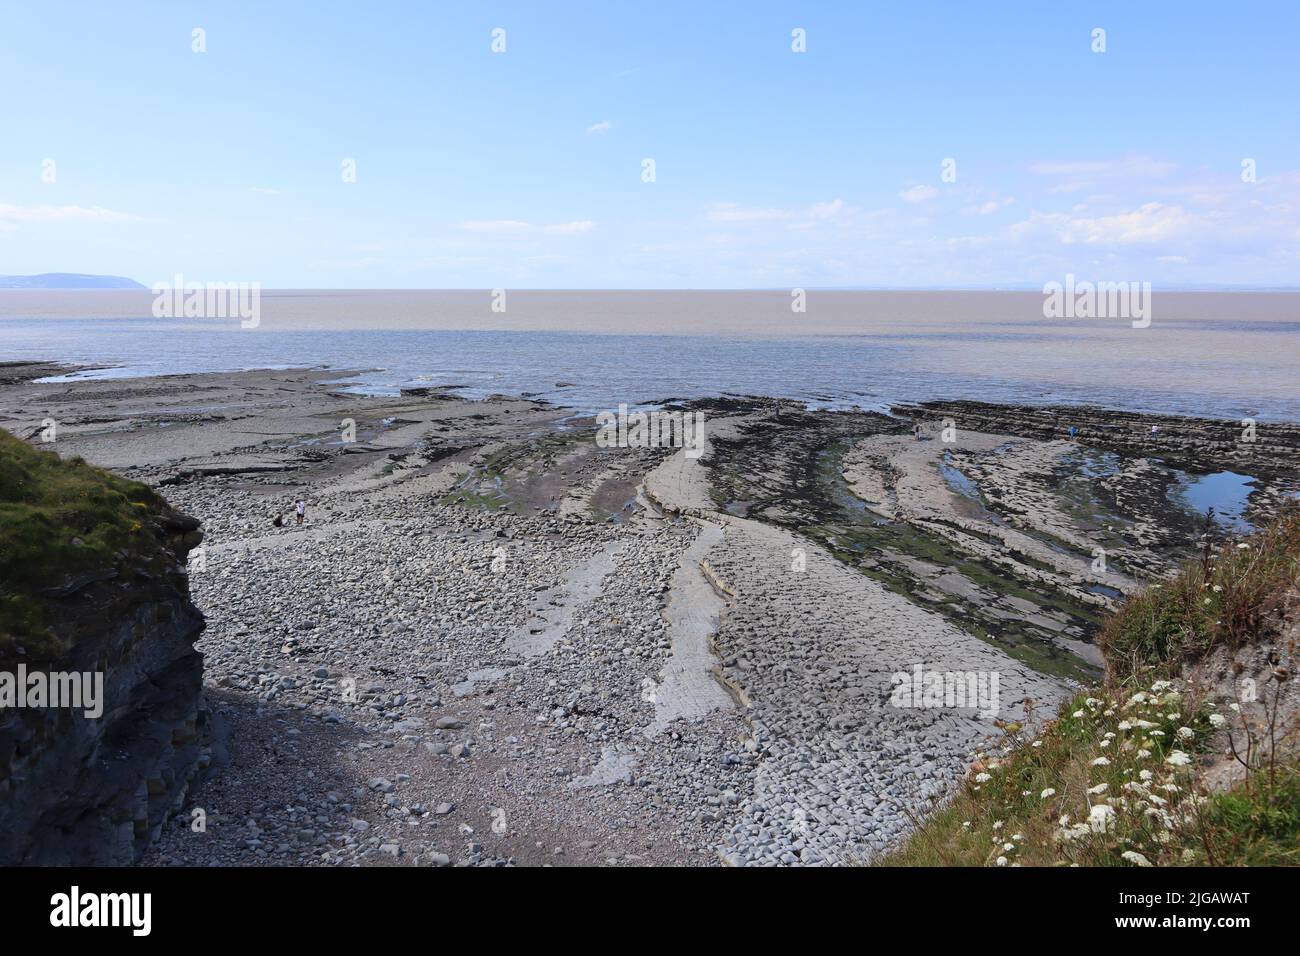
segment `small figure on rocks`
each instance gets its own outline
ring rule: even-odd
[[[305,503],[301,498],[295,501],[296,525],[302,525],[305,517]]]
[[[277,528],[283,527],[284,523],[284,517],[282,513],[277,513],[273,520],[273,526]]]
[[[1073,440],[1076,438],[1078,430],[1076,426],[1070,425],[1068,429],[1068,434],[1070,439]]]

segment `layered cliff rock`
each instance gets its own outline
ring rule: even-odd
[[[190,597],[185,560],[202,539],[198,521],[175,511],[149,489],[76,461],[62,461],[0,431],[0,693],[0,758],[0,865],[122,865],[138,858],[211,760],[211,725],[202,692],[202,657],[193,646],[205,623]],[[18,685],[54,674],[87,675],[87,689],[102,679],[100,698],[74,708],[54,699],[33,704]]]

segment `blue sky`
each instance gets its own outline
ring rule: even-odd
[[[54,2],[0,4],[0,273],[76,271],[127,275],[140,280],[259,281],[266,287],[1033,287],[1065,275],[1183,287],[1300,285],[1300,3],[1078,2],[972,3],[365,3]],[[792,29],[805,29],[807,53],[792,53]],[[505,29],[505,53],[492,53],[492,29]],[[192,52],[193,29],[205,30],[206,53]],[[1256,182],[1242,182],[1242,160],[1255,160]],[[1106,52],[1093,53],[1093,29],[1105,29]],[[343,160],[356,160],[356,182],[343,182]],[[642,182],[643,159],[655,160],[655,182]],[[955,182],[941,178],[943,160],[955,160]]]

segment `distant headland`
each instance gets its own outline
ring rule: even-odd
[[[0,289],[147,289],[145,285],[127,277],[70,273],[47,273],[36,275],[21,276],[15,275],[0,275]]]

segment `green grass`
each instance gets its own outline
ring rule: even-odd
[[[1207,813],[1211,861],[1232,862],[1248,866],[1300,866],[1300,770],[1291,765],[1281,769],[1277,781],[1268,786],[1241,787],[1212,797]]]
[[[1105,625],[1101,645],[1107,664],[1106,684],[1075,696],[1034,737],[1012,723],[996,753],[982,755],[956,795],[918,826],[908,841],[877,863],[886,866],[1067,866],[1300,865],[1300,766],[1290,759],[1274,767],[1258,765],[1227,792],[1207,792],[1196,776],[1198,757],[1221,727],[1235,731],[1239,719],[1231,703],[1221,714],[1213,701],[1193,699],[1177,678],[1183,667],[1219,647],[1235,648],[1270,637],[1283,595],[1300,580],[1300,508],[1287,508],[1267,527],[1245,539],[1229,541],[1188,564],[1176,578],[1129,600]]]
[[[1276,615],[1282,594],[1300,578],[1300,506],[1288,505],[1271,524],[1243,540],[1230,539],[1219,547],[1206,550],[1199,560],[1188,564],[1177,578],[1151,588],[1130,600],[1104,627],[1098,642],[1110,668],[1120,676],[1150,666],[1163,668],[1199,659],[1219,645],[1234,649],[1258,639]]]
[[[1213,731],[1209,704],[1190,704],[1164,680],[1132,694],[1081,694],[1062,707],[1059,717],[1035,737],[1011,735],[1006,755],[984,757],[952,803],[929,820],[900,850],[883,862],[887,865],[960,866],[964,865],[1089,866],[1128,865],[1127,851],[1154,865],[1184,865],[1204,858],[1189,822],[1197,819],[1201,809],[1191,778],[1191,765],[1180,765],[1202,748]],[[1104,807],[1109,819],[1092,823],[1095,807]]]
[[[64,650],[50,628],[42,589],[61,586],[81,574],[119,565],[121,553],[155,548],[158,540],[147,519],[163,503],[146,485],[122,479],[77,458],[62,460],[52,452],[41,450],[0,429],[0,661],[21,653],[28,660],[52,659]]]

